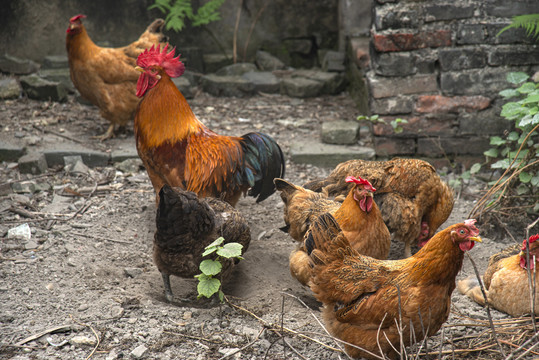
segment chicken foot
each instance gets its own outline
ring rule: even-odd
[[[174,298],[173,295],[170,282],[170,277],[168,274],[162,273],[162,275],[164,286],[165,292],[165,296],[168,302],[172,302]]]

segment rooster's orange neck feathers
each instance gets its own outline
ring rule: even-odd
[[[87,33],[85,28],[81,23],[80,28],[80,32],[69,34],[66,37],[66,47],[69,54],[69,59],[82,58],[87,58],[92,56],[96,51],[97,46],[91,39]]]
[[[214,133],[200,122],[192,111],[185,98],[177,88],[169,77],[164,71],[159,71],[161,78],[155,87],[148,90],[141,102],[135,120],[135,132],[139,127],[141,132],[137,135],[145,138],[143,140],[147,147],[156,147],[166,143],[171,143],[180,142],[195,134],[205,133],[209,135]]]

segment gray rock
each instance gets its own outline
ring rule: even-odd
[[[48,69],[54,69],[69,68],[68,58],[67,55],[49,55],[44,57],[43,62],[43,68]]]
[[[263,71],[270,71],[277,70],[286,69],[286,65],[280,60],[266,51],[260,50],[256,52],[256,63],[259,68]]]
[[[2,72],[20,75],[30,74],[38,71],[40,66],[35,62],[31,60],[23,59],[19,58],[5,54],[0,57],[0,71]]]
[[[103,152],[96,151],[84,148],[77,146],[72,147],[74,148],[54,149],[48,149],[44,150],[47,162],[50,167],[60,165],[64,166],[64,156],[81,155],[83,163],[90,167],[101,166],[106,166],[108,163],[110,158],[108,154]]]
[[[324,71],[337,72],[342,72],[346,70],[345,65],[345,52],[331,51],[327,51],[323,58],[322,63],[322,68]]]
[[[232,56],[228,56],[223,54],[203,54],[204,69],[205,73],[214,73],[220,69],[228,65],[231,65],[233,61]]]
[[[372,148],[357,146],[341,146],[328,144],[318,143],[311,141],[304,142],[296,142],[291,145],[290,152],[291,160],[297,163],[308,163],[316,166],[333,168],[340,163],[346,161],[353,159],[358,159],[373,160],[375,156],[375,152]]]
[[[139,345],[131,352],[131,356],[136,359],[139,359],[144,357],[148,350],[148,348],[144,345]]]
[[[129,267],[131,268],[124,268],[124,274],[128,277],[132,278],[136,278],[138,275],[142,274],[142,269],[134,267]]]
[[[0,99],[15,99],[19,97],[21,93],[21,87],[15,78],[9,77],[2,77],[0,80]]]
[[[46,80],[37,75],[33,74],[19,78],[24,91],[27,93],[28,97],[33,99],[40,100],[48,101],[49,100],[61,102],[67,100],[67,91],[64,85],[58,82],[54,82]]]
[[[359,130],[360,124],[356,121],[346,121],[338,120],[336,121],[327,121],[322,124],[321,137],[322,142],[329,144],[352,145],[357,143],[358,139]]]
[[[323,85],[321,90],[321,94],[337,94],[341,92],[345,89],[346,85],[346,79],[343,73],[331,72],[327,72],[315,70],[297,70],[292,73],[292,77],[301,77],[319,82]]]
[[[216,96],[227,96],[242,97],[252,95],[254,91],[254,85],[243,77],[239,76],[219,76],[212,74],[201,77],[201,84],[204,91]]]
[[[251,63],[237,63],[235,64],[229,65],[224,67],[220,69],[216,72],[216,75],[223,76],[240,76],[246,73],[256,71],[257,69],[256,65]]]
[[[136,173],[143,165],[142,161],[138,158],[131,158],[123,161],[119,163],[115,164],[115,168],[125,173]]]
[[[272,93],[276,93],[280,91],[280,80],[274,75],[270,72],[265,72],[254,71],[243,74],[243,77],[254,85],[254,91],[257,92]]]
[[[181,76],[182,77],[173,78],[172,80],[173,82],[183,95],[186,99],[191,99],[195,96],[192,90],[191,83],[188,78]]]
[[[323,87],[323,83],[317,81],[299,77],[295,78],[289,78],[281,80],[281,93],[293,97],[303,98],[312,97],[318,96],[321,92]]]
[[[200,78],[204,75],[202,74],[203,73],[186,70],[182,76],[183,77],[188,79],[191,85],[192,86],[196,86],[199,84],[200,80]]]
[[[2,139],[0,139],[0,161],[15,161],[19,159],[20,157],[24,155],[25,151],[24,147],[20,147],[20,146],[9,143]]]
[[[20,182],[12,183],[11,185],[11,189],[16,193],[32,193],[36,192],[36,188],[35,183],[28,181],[26,182]]]
[[[180,60],[185,64],[187,71],[185,72],[191,71],[195,71],[200,73],[204,72],[204,67],[203,52],[201,48],[192,46],[192,47],[186,46],[188,47],[182,47],[180,53],[181,55]]]
[[[48,213],[61,213],[68,209],[69,207],[72,203],[72,198],[58,195],[54,194],[52,201],[42,209],[43,212]]]
[[[18,161],[19,171],[22,173],[27,173],[36,175],[37,174],[41,174],[46,172],[48,167],[46,159],[44,154],[40,153],[31,153],[21,157]]]
[[[70,76],[70,72],[68,68],[55,68],[53,69],[43,69],[39,71],[39,76],[49,81],[62,83],[62,85],[72,93],[76,90],[73,84]]]

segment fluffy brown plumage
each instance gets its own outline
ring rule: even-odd
[[[114,136],[115,126],[125,126],[133,117],[137,106],[140,100],[136,95],[136,85],[139,74],[134,68],[137,57],[144,49],[167,41],[166,36],[161,32],[165,21],[161,19],[156,19],[136,41],[124,47],[116,48],[106,48],[97,46],[91,39],[81,21],[84,15],[78,15],[71,18],[66,37],[66,45],[72,82],[83,97],[99,108],[102,117],[110,121],[110,125],[106,133],[99,137],[103,140]]]
[[[489,304],[498,310],[506,313],[514,317],[518,317],[527,314],[531,312],[530,292],[529,287],[527,270],[526,245],[526,239],[522,245],[516,244],[505,249],[501,252],[492,256],[489,260],[489,263],[483,279],[487,297]],[[459,281],[457,285],[459,292],[468,296],[473,300],[482,305],[485,305],[485,300],[479,286],[477,279],[473,277]],[[533,280],[534,271],[539,264],[539,235],[530,236],[530,248],[529,253],[532,273],[531,274]],[[535,275],[535,315],[539,315],[539,276]]]
[[[376,204],[372,199],[373,189],[369,182],[361,183],[350,181],[354,184],[344,201],[340,203],[329,199],[325,194],[313,192],[280,179],[275,179],[276,188],[281,192],[281,197],[285,205],[284,210],[284,218],[287,229],[292,238],[300,243],[290,256],[289,265],[291,273],[303,286],[308,284],[311,276],[310,271],[309,260],[303,243],[304,237],[310,226],[320,215],[327,212],[333,214],[351,245],[353,249],[364,255],[370,256],[379,259],[386,259],[388,255],[390,246],[390,234],[382,219],[382,215]]]
[[[448,218],[453,208],[454,201],[452,189],[437,175],[435,169],[428,163],[422,160],[396,158],[388,161],[351,160],[338,165],[327,178],[306,183],[303,187],[318,192],[324,192],[331,196],[338,196],[347,194],[351,186],[343,180],[348,176],[359,176],[370,181],[377,190],[374,198],[380,209],[385,223],[394,237],[405,243],[405,256],[409,257],[411,253],[411,244],[416,243],[421,247]]]
[[[350,356],[374,359],[382,354],[391,358],[396,358],[398,354],[392,348],[400,349],[400,335],[396,324],[402,319],[402,336],[405,347],[411,344],[410,328],[412,326],[417,342],[436,333],[447,319],[450,311],[451,295],[455,287],[455,278],[462,265],[464,252],[471,249],[475,241],[481,241],[473,220],[453,225],[439,232],[421,249],[414,256],[400,260],[377,260],[360,254],[351,247],[332,215],[324,214],[312,225],[305,244],[313,263],[311,288],[317,299],[323,303],[323,318],[327,328],[335,337],[362,348],[362,350],[345,344],[345,349]]]
[[[167,300],[172,301],[173,297],[170,285],[169,275],[190,278],[200,273],[199,267],[205,247],[221,236],[225,239],[225,243],[236,242],[243,245],[243,254],[247,250],[251,239],[250,230],[246,221],[242,215],[226,202],[213,198],[207,198],[199,199],[195,193],[190,192],[164,185],[159,192],[160,200],[156,217],[156,224],[157,228],[154,239],[153,256],[154,262],[161,273],[164,281],[165,293]],[[223,268],[220,276],[222,280],[227,277],[235,262],[234,260],[222,259]],[[216,255],[210,255],[204,258],[211,258]]]

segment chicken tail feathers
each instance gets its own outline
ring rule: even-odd
[[[199,198],[195,193],[176,188],[172,188],[166,184],[159,190],[159,203],[156,216],[156,241],[160,242],[162,246],[171,247],[180,247],[181,243],[180,239],[191,237],[194,233],[198,237],[208,234],[215,228],[215,213],[206,202]]]
[[[285,159],[281,149],[277,143],[268,135],[261,133],[250,133],[242,136],[241,144],[244,155],[245,163],[245,167],[243,176],[251,188],[248,193],[251,196],[255,197],[257,203],[263,201],[275,192],[274,178],[280,178],[284,177],[285,171]]]
[[[350,244],[342,232],[339,225],[331,213],[326,213],[319,216],[315,222],[311,225],[309,230],[305,237],[304,245],[314,264],[327,264],[338,258],[342,258],[346,252],[338,250],[344,250],[350,247]]]

